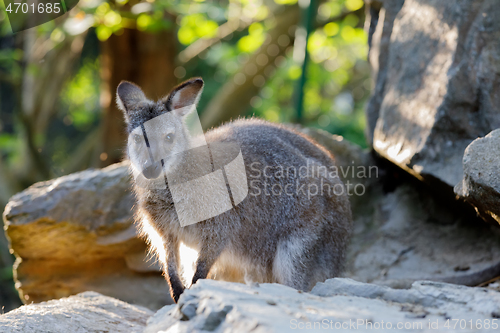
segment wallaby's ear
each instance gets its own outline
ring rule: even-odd
[[[195,107],[199,100],[202,92],[204,83],[202,79],[198,77],[190,79],[180,84],[172,90],[168,96],[164,99],[167,109],[174,112],[180,116],[184,116],[188,113]]]
[[[122,81],[117,88],[117,102],[118,106],[124,113],[126,119],[128,120],[129,113],[133,110],[133,108],[141,102],[146,100],[146,97],[141,88],[134,84],[130,82],[126,81]]]

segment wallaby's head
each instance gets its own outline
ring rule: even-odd
[[[195,107],[199,100],[203,87],[203,80],[199,78],[193,78],[177,86],[165,97],[155,102],[147,99],[141,88],[134,84],[123,80],[117,87],[117,101],[119,108],[123,111],[128,131],[127,153],[131,163],[132,167],[149,179],[156,178],[161,174],[162,166],[160,160],[163,161],[166,172],[175,167],[182,152],[189,150],[191,143],[190,137],[186,130],[185,119],[187,115],[196,110]]]

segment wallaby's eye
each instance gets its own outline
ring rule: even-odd
[[[174,139],[174,133],[170,133],[165,136],[165,141],[170,144],[173,143]]]
[[[139,144],[141,143],[141,136],[137,134],[133,136],[134,143]]]

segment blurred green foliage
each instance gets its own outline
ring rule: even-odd
[[[179,52],[201,40],[209,40],[217,36],[221,26],[232,20],[245,21],[243,26],[198,54],[194,61],[180,62],[174,73],[180,81],[192,76],[202,76],[206,82],[206,89],[198,110],[203,113],[203,107],[218,93],[221,86],[241,69],[243,63],[263,45],[269,32],[276,23],[272,13],[280,6],[295,6],[298,0],[199,0],[195,1],[175,0],[154,0],[140,1],[118,0],[81,0],[77,7],[70,12],[63,21],[49,22],[36,28],[38,36],[47,35],[55,46],[69,36],[89,30],[81,60],[61,93],[56,118],[52,121],[46,142],[51,142],[52,146],[43,150],[44,157],[51,161],[51,170],[59,170],[56,174],[64,173],[63,165],[77,142],[96,129],[100,120],[100,70],[99,41],[105,41],[113,34],[120,35],[124,29],[136,29],[153,33],[166,29],[176,29]],[[362,28],[362,0],[326,0],[320,2],[316,13],[315,28],[309,37],[307,50],[310,58],[307,70],[307,79],[304,89],[303,125],[321,128],[342,136],[366,148],[364,133],[365,123],[364,106],[370,92],[369,68],[366,59],[368,50],[366,33]],[[293,48],[289,47],[285,55],[277,59],[272,73],[261,86],[259,94],[252,98],[247,116],[254,115],[275,122],[292,122],[295,118],[296,108],[294,96],[301,73],[301,65],[293,60]],[[24,71],[37,71],[37,67],[23,67],[23,49],[14,47],[0,49],[0,81],[20,85]],[[2,158],[15,159],[19,127],[15,123],[15,106],[12,110],[2,111],[0,118],[0,150]],[[7,21],[3,20],[0,27],[3,38],[9,38]],[[288,43],[285,35],[278,43]]]
[[[99,86],[100,82],[99,71],[100,66],[99,59],[92,60],[86,59],[74,77],[67,84],[61,94],[64,112],[61,116],[63,116],[63,122],[67,125],[72,125],[77,129],[83,131],[88,130],[90,126],[98,120],[100,108],[99,101]]]

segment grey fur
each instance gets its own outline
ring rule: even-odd
[[[256,119],[238,120],[208,131],[205,135],[208,144],[220,142],[236,142],[241,149],[250,186],[249,195],[235,208],[208,220],[184,227],[180,226],[169,190],[148,190],[135,185],[138,206],[136,214],[137,220],[150,240],[161,237],[164,246],[156,246],[155,250],[163,262],[165,276],[169,284],[173,299],[177,301],[185,286],[179,274],[179,246],[181,241],[199,252],[193,283],[200,278],[213,277],[232,280],[250,279],[257,282],[278,282],[300,290],[308,291],[319,281],[338,276],[342,269],[345,251],[351,231],[352,220],[350,206],[345,190],[339,195],[326,193],[309,197],[302,192],[289,195],[285,193],[266,195],[262,186],[260,195],[253,185],[257,182],[268,184],[268,192],[273,184],[283,188],[289,183],[298,188],[322,182],[345,189],[340,179],[329,175],[304,177],[292,173],[284,177],[278,177],[275,172],[281,167],[299,169],[308,165],[332,167],[334,163],[333,156],[310,138],[283,126]],[[118,103],[124,111],[129,133],[146,121],[169,110],[168,103],[180,91],[194,82],[199,85],[201,79],[192,79],[175,88],[168,97],[156,102],[145,99],[138,101],[136,97],[143,93],[137,86],[125,83],[127,89],[118,88]],[[193,90],[198,96],[191,96],[190,102],[198,100],[202,87]],[[270,166],[266,169],[269,179],[262,173],[264,166]],[[181,142],[183,137],[179,135],[176,140]]]

